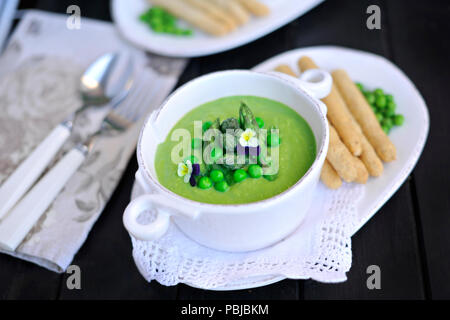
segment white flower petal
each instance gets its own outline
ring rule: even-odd
[[[190,160],[187,160],[186,163],[188,171],[189,176],[192,172],[193,170],[193,168],[192,164]]]
[[[246,140],[241,136],[239,140],[239,144],[243,147],[246,147],[248,145]]]
[[[258,141],[256,132],[252,129],[248,128],[242,133],[240,138],[239,141],[241,145],[241,146],[245,147],[249,146],[250,147],[257,147],[258,145]]]
[[[184,176],[188,173],[188,168],[184,163],[180,163],[179,162],[178,167],[177,173],[179,177],[183,177]]]
[[[188,175],[187,173],[184,177],[184,182],[187,183],[188,183],[191,177],[191,176],[190,172]]]
[[[258,139],[255,137],[251,138],[248,142],[248,146],[251,147],[257,147],[258,145]]]

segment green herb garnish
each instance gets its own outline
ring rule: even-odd
[[[235,184],[243,182],[248,177],[255,179],[264,178],[269,181],[275,181],[278,174],[265,174],[272,165],[272,161],[267,153],[272,147],[278,147],[281,141],[276,127],[272,127],[267,137],[263,133],[264,119],[255,117],[251,109],[242,101],[238,116],[229,118],[222,121],[218,118],[213,121],[204,122],[202,126],[204,137],[191,139],[191,150],[204,161],[199,161],[195,156],[187,157],[178,167],[178,175],[191,184],[191,186],[206,190],[212,187],[219,192],[225,192]]]

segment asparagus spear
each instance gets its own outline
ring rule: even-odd
[[[262,166],[265,167],[269,166],[269,160],[267,157],[267,136],[262,133],[254,116],[250,108],[242,101],[239,113],[240,121],[243,130],[248,129],[252,129],[257,133],[258,137],[259,144],[260,150],[259,160]]]

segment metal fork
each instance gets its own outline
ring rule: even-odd
[[[143,80],[140,85],[136,86],[125,103],[121,103],[125,96],[120,98],[113,103],[113,108],[107,115],[102,122],[99,130],[89,136],[84,143],[78,145],[70,151],[42,178],[4,219],[0,223],[0,246],[8,250],[14,251],[41,216],[55,199],[60,192],[71,177],[78,169],[86,158],[97,142],[99,137],[108,137],[126,132],[131,126],[145,115],[149,109],[149,104],[146,98],[148,93],[145,87],[148,82]]]

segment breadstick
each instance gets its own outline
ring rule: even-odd
[[[284,64],[277,66],[275,69],[275,71],[287,74],[288,75],[292,76],[296,78],[298,78],[298,75],[294,72],[292,68],[285,64]]]
[[[361,128],[352,115],[351,118],[361,135],[361,142],[362,150],[361,154],[359,158],[364,164],[368,172],[372,176],[377,177],[381,175],[383,171],[383,164],[373,147],[367,139],[363,133]],[[338,87],[337,90],[341,93]]]
[[[352,116],[352,118],[361,133],[362,152],[360,156],[361,161],[363,162],[368,171],[371,176],[377,177],[381,175],[383,171],[383,164],[373,147],[362,132],[362,130],[355,120]]]
[[[209,0],[212,2],[220,6],[230,14],[238,25],[242,25],[246,23],[247,23],[250,18],[250,16],[246,9],[236,0]]]
[[[354,157],[354,165],[356,169],[357,175],[354,181],[354,182],[362,184],[365,184],[367,181],[369,177],[369,174],[367,169],[363,162],[357,157]]]
[[[330,123],[330,136],[329,147],[327,155],[327,159],[342,179],[347,182],[353,182],[357,177],[357,170],[355,166],[354,158],[350,152],[340,139],[334,127]]]
[[[396,148],[382,129],[373,111],[363,95],[348,75],[344,70],[337,70],[332,73],[334,81],[342,93],[343,98],[346,102],[349,109],[360,126],[363,132],[382,160],[386,162],[392,161],[396,159]]]
[[[341,179],[335,170],[328,161],[328,160],[325,159],[324,165],[323,165],[320,177],[322,181],[328,188],[333,189],[338,189],[342,185],[342,181]]]
[[[344,101],[337,90],[336,86],[333,84],[329,95],[321,100],[326,104],[328,109],[327,116],[330,122],[335,127],[344,143],[353,155],[358,156],[362,153],[361,139],[361,134],[360,134],[352,121],[351,114],[347,108]],[[298,62],[299,67],[302,72],[311,69],[317,69],[318,67],[310,57],[303,56]]]
[[[253,14],[256,16],[266,16],[270,13],[270,9],[264,4],[256,0],[239,0],[240,3],[248,10]]]
[[[183,0],[202,10],[213,18],[224,23],[227,27],[229,31],[234,31],[237,27],[237,25],[231,16],[225,11],[215,4],[207,0]]]
[[[222,23],[216,21],[202,11],[188,4],[181,0],[151,0],[151,4],[159,6],[169,11],[172,14],[184,20],[201,29],[206,32],[216,36],[222,36],[228,33],[228,27]]]
[[[324,184],[331,189],[338,189],[342,185],[342,181],[335,169],[331,165],[328,160],[325,159],[324,165],[321,172],[321,179]],[[276,67],[275,70],[276,71],[290,75],[296,78],[298,77],[294,70],[286,64],[283,64]],[[329,148],[328,153],[336,152],[336,148]],[[335,155],[330,155],[331,158],[337,158],[340,156],[337,154]]]
[[[362,152],[360,158],[366,167],[368,171],[371,176],[376,177],[380,176],[383,172],[384,168],[383,164],[381,160],[378,156],[376,152],[373,147],[364,135],[362,137]]]

